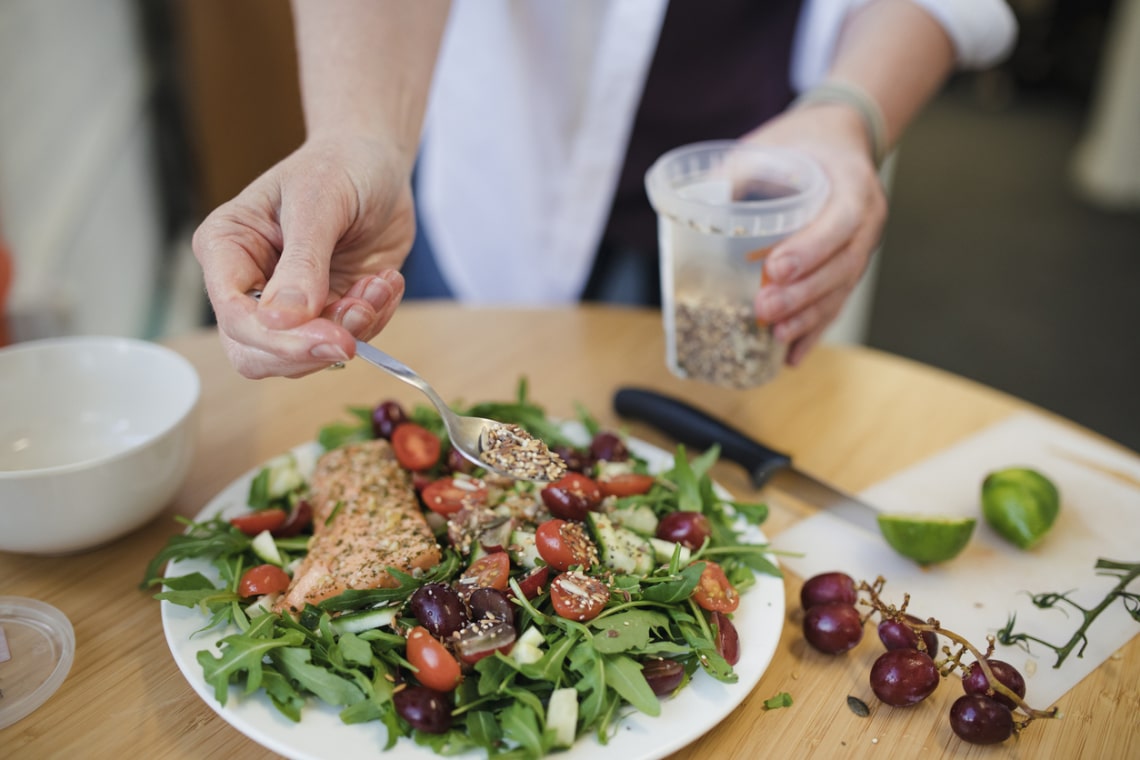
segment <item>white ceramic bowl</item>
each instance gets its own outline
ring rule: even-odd
[[[188,473],[196,437],[196,413],[201,384],[192,364],[175,352],[152,342],[118,337],[75,336],[34,341],[0,349],[0,521],[0,551],[40,554],[61,554],[92,548],[110,541],[148,522],[168,504]]]

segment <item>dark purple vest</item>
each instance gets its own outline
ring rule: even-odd
[[[675,147],[698,141],[739,137],[785,109],[793,97],[789,73],[794,34],[802,0],[670,0],[636,116],[602,245],[602,256],[609,250],[635,251],[640,255],[657,257],[657,220],[644,191],[644,174],[661,154]]]

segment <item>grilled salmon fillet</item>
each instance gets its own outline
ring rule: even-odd
[[[390,444],[384,439],[349,444],[325,453],[318,461],[311,479],[309,499],[314,511],[314,535],[307,555],[297,569],[290,585],[275,606],[278,611],[298,612],[308,603],[316,603],[350,589],[367,589],[397,586],[387,567],[394,567],[405,572],[433,567],[441,561],[440,549],[422,513],[408,473],[399,466]]]

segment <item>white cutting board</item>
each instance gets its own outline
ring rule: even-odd
[[[978,523],[968,547],[954,560],[924,569],[895,553],[881,537],[820,512],[773,537],[772,544],[780,550],[803,553],[803,557],[780,557],[784,567],[802,578],[837,569],[870,582],[880,575],[887,579],[882,597],[897,605],[905,592],[911,595],[910,611],[925,619],[932,616],[983,650],[986,636],[1005,626],[1009,614],[1017,614],[1016,629],[1060,646],[1080,625],[1081,615],[1064,607],[1042,610],[1032,605],[1030,594],[1073,591],[1070,598],[1087,608],[1098,604],[1119,579],[1095,574],[1097,558],[1140,563],[1140,459],[1037,414],[1019,413],[862,492],[861,497],[881,511],[977,517]],[[1005,541],[983,521],[980,504],[981,483],[988,472],[1010,466],[1029,466],[1050,477],[1061,493],[1061,512],[1050,533],[1032,550],[1024,551]],[[1040,710],[1049,706],[1140,631],[1119,599],[1092,624],[1083,658],[1071,653],[1058,670],[1054,651],[1034,643],[1030,651],[998,645],[995,656],[1017,666],[1027,678],[1027,703]],[[1140,578],[1129,588],[1140,592]]]

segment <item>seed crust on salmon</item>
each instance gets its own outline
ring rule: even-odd
[[[396,587],[397,582],[386,569],[392,567],[407,573],[429,569],[439,564],[441,553],[432,531],[425,519],[409,475],[399,464],[388,440],[378,439],[348,444],[325,453],[317,462],[310,484],[309,500],[313,509],[313,536],[306,556],[299,565],[289,586],[275,606],[278,611],[300,612],[307,603],[315,604],[349,589],[360,590]]]

